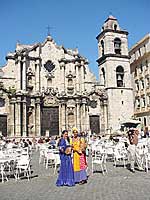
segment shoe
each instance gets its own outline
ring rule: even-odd
[[[138,167],[139,172],[140,171],[144,171],[145,170],[141,167]]]
[[[83,185],[83,184],[87,183],[87,180],[82,180],[84,181],[79,182],[79,185]]]
[[[135,173],[135,170],[134,169],[130,169],[131,172],[134,173]]]

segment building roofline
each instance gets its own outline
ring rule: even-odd
[[[130,53],[139,46],[142,45],[140,44],[149,39],[150,39],[150,33],[149,33],[145,35],[142,39],[137,42],[135,42],[137,43],[133,45],[129,51],[129,53]]]
[[[98,40],[100,36],[104,35],[105,33],[110,32],[122,34],[128,35],[128,32],[124,30],[116,30],[110,29],[106,29],[104,30],[100,33],[98,35],[96,38]]]

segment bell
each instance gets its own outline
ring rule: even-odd
[[[122,78],[120,74],[119,74],[117,78],[118,81],[122,81]]]

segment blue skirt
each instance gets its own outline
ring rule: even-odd
[[[78,183],[82,181],[86,181],[87,179],[87,175],[86,170],[82,170],[74,172],[74,175],[75,183]]]
[[[59,172],[58,178],[56,182],[56,185],[59,186],[74,186],[75,184],[74,177],[74,173],[73,169],[72,160],[70,155],[64,155],[66,154],[62,155],[61,155],[60,159],[61,159],[60,171]]]

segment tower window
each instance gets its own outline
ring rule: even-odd
[[[115,23],[114,28],[115,32],[117,29],[117,25]]]
[[[124,68],[122,66],[118,66],[116,69],[116,75],[117,83],[117,87],[123,87],[124,86],[123,82],[124,76]]]
[[[144,126],[148,125],[147,124],[146,117],[144,117]]]
[[[100,69],[102,70],[102,75],[104,86],[105,84],[105,72],[104,68]]]
[[[102,39],[101,41],[102,53],[102,57],[104,54],[104,41]]]
[[[114,41],[114,50],[116,54],[121,54],[121,40],[119,38],[115,38]]]

